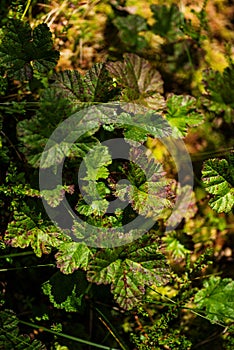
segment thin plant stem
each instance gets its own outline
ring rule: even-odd
[[[31,2],[31,0],[27,0],[27,3],[24,11],[21,17],[21,20],[23,20],[30,6]]]

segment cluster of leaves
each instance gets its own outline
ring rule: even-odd
[[[181,316],[182,310],[188,309],[221,327],[228,325],[233,321],[233,303],[234,291],[232,278],[206,277],[202,286],[196,283],[209,263],[211,257],[205,254],[193,264],[191,257],[191,248],[184,243],[185,235],[184,226],[196,215],[195,196],[190,188],[189,207],[185,209],[182,202],[178,207],[173,218],[175,226],[180,224],[179,230],[164,235],[166,221],[175,205],[175,197],[186,195],[184,188],[181,189],[175,175],[166,173],[162,162],[153,160],[139,145],[145,145],[149,137],[156,139],[169,138],[179,139],[186,137],[189,128],[202,124],[204,117],[201,111],[208,111],[216,115],[221,113],[226,122],[230,123],[233,117],[233,63],[222,74],[211,70],[205,76],[206,92],[200,101],[188,94],[165,94],[162,76],[152,63],[135,53],[146,49],[148,44],[142,32],[149,30],[165,39],[164,49],[169,55],[176,50],[179,56],[183,54],[181,41],[187,43],[186,35],[190,35],[198,44],[201,39],[201,32],[192,31],[191,23],[186,21],[176,4],[169,5],[151,5],[154,21],[150,27],[144,18],[138,15],[116,16],[113,22],[126,51],[135,52],[123,54],[123,59],[112,62],[96,64],[83,75],[77,71],[69,70],[58,72],[53,71],[60,55],[53,47],[52,35],[47,25],[43,23],[32,29],[27,22],[17,19],[10,19],[2,30],[0,47],[1,95],[7,100],[7,90],[18,88],[25,92],[25,99],[19,93],[18,102],[10,100],[3,106],[0,118],[1,141],[0,146],[3,163],[1,192],[1,212],[6,211],[3,224],[5,249],[16,248],[32,250],[39,259],[48,255],[59,270],[43,282],[42,290],[56,310],[83,314],[88,302],[97,313],[97,303],[103,304],[105,300],[98,297],[108,285],[112,296],[107,299],[117,310],[129,315],[140,314],[147,304],[154,311],[153,303],[158,302],[160,310],[155,311],[154,327],[144,327],[140,335],[132,334],[132,342],[140,349],[145,350],[155,348],[190,349],[194,341],[179,328],[187,320]],[[210,159],[204,162],[202,177],[204,186],[211,195],[210,207],[219,213],[232,212],[234,204],[234,160],[232,152],[224,159]],[[41,342],[19,334],[16,316],[6,309],[0,312],[1,329],[0,340],[6,348],[45,349]],[[57,215],[66,198],[74,212],[87,222],[83,227],[71,216],[70,235],[50,222],[41,204],[42,198]],[[101,143],[109,138],[122,137],[129,149],[129,162],[114,162],[108,147]],[[52,184],[40,192],[38,188],[38,168],[51,171],[54,175],[64,161],[63,184]],[[139,215],[143,220],[153,219],[154,223],[148,231],[139,238],[140,227],[126,234],[122,227]],[[72,115],[76,117],[69,127],[61,132],[58,139],[50,139],[52,132]],[[119,205],[111,215],[108,210],[114,197],[123,203],[128,202],[128,206]],[[101,240],[113,244],[113,248],[96,248],[100,242],[97,232],[101,232]],[[117,341],[116,333],[102,314],[102,322]],[[80,166],[82,187],[77,191],[76,169]],[[174,264],[184,258],[187,262],[178,274]],[[124,244],[115,248],[116,231]],[[88,224],[94,228],[88,233],[92,248],[86,242]],[[174,290],[173,297],[164,296],[160,291]],[[73,142],[77,129],[82,136]],[[170,68],[172,74],[180,59]],[[119,339],[118,344],[127,349]],[[8,121],[14,132],[9,131]],[[46,144],[48,149],[41,156]],[[188,328],[192,326],[189,319]]]
[[[179,8],[177,4],[173,3],[167,4],[151,4],[150,7],[151,14],[146,17],[151,17],[151,21],[141,15],[132,13],[127,6],[121,6],[121,11],[118,11],[120,7],[117,0],[112,7],[115,15],[110,17],[111,31],[108,26],[106,36],[109,37],[111,54],[118,56],[120,53],[129,52],[139,53],[145,57],[151,56],[153,57],[158,56],[158,66],[161,72],[166,79],[166,92],[177,91],[180,84],[181,75],[183,78],[183,86],[188,80],[188,86],[191,82],[194,68],[198,66],[200,58],[200,51],[201,43],[207,38],[208,32],[208,26],[205,9],[206,5],[206,0],[200,11],[192,11],[200,24],[194,27],[190,19],[186,18]],[[155,39],[153,48],[150,40],[153,36]],[[115,34],[115,38],[113,37],[112,30]]]
[[[46,350],[46,347],[40,341],[36,340],[31,340],[29,336],[24,334],[19,334],[19,330],[18,325],[19,322],[16,316],[12,310],[5,309],[0,312],[0,319],[1,329],[0,340],[1,348],[6,350],[15,349],[38,350]]]

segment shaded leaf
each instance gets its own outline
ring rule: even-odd
[[[47,24],[39,24],[33,31],[29,24],[18,19],[9,19],[6,26],[3,29],[3,36],[0,48],[0,64],[6,71],[9,75],[22,80],[28,80],[32,78],[34,69],[42,73],[44,73],[54,68],[59,58],[59,52],[54,50],[53,47],[52,35]]]
[[[127,48],[128,47],[137,50],[141,49],[147,46],[147,42],[145,38],[143,36],[139,35],[140,32],[148,30],[147,29],[147,23],[146,19],[138,15],[129,15],[125,17],[116,17],[113,21],[114,25],[118,28],[119,31],[118,35],[121,40]]]
[[[19,330],[18,325],[19,322],[16,316],[12,310],[5,309],[5,310],[0,311],[0,325],[1,329],[0,338],[1,349],[8,350],[46,350],[46,347],[40,341],[36,339],[32,340],[29,335],[23,335],[19,334]]]
[[[50,301],[55,307],[59,309],[63,309],[68,312],[75,312],[80,311],[84,294],[88,285],[88,283],[84,276],[83,271],[76,271],[69,275],[65,275],[60,272],[56,272],[47,282],[43,283],[42,288],[44,294],[48,296]]]
[[[123,89],[123,94],[127,101],[138,101],[144,103],[144,101],[140,101],[148,97],[153,97],[155,93],[155,98],[158,98],[158,93],[163,94],[163,82],[160,73],[151,66],[150,62],[134,54],[128,53],[124,55],[124,61],[111,62],[106,64],[107,69],[113,77],[114,77],[124,90]],[[162,103],[160,100],[160,106]],[[145,101],[145,102],[147,106],[147,102]]]
[[[85,101],[85,85],[83,81],[83,77],[78,71],[74,70],[70,71],[71,70],[63,70],[65,71],[55,73],[52,78],[53,82],[52,87],[56,89],[57,93],[59,93],[62,97],[74,102],[77,101]]]
[[[51,89],[46,89],[41,96],[38,109],[36,115],[29,120],[20,121],[17,126],[18,135],[22,145],[21,149],[30,164],[34,167],[38,167],[40,164],[40,158],[44,148],[49,138],[60,122],[67,118],[72,112],[69,102],[61,96],[56,94],[55,90]],[[53,158],[59,160],[64,157],[64,153],[61,154],[61,148],[58,142],[54,142],[53,147]],[[48,166],[49,160],[46,165]],[[56,105],[54,102],[56,99]]]
[[[203,82],[205,87],[206,93],[203,100],[204,105],[212,112],[219,114],[224,113],[225,120],[229,123],[233,122],[234,118],[234,64],[230,64],[229,66],[225,68],[223,72],[215,71],[211,69],[207,70],[203,72]]]
[[[113,80],[112,80],[108,71],[106,68],[105,64],[101,63],[97,63],[89,70],[88,70],[83,79],[84,80],[85,88],[85,92],[86,100],[89,102],[106,102],[110,100],[111,100],[114,95],[115,90],[116,90],[113,85]]]
[[[63,72],[55,73],[52,78],[54,81],[52,85],[56,90],[60,94],[74,103],[83,102],[106,102],[111,99],[115,90],[116,90],[113,85],[113,82],[104,64],[102,63],[97,63],[83,76],[77,71],[64,70]]]
[[[178,6],[175,4],[171,4],[170,6],[164,5],[156,5],[154,4],[150,6],[153,13],[153,16],[155,20],[155,22],[152,26],[152,31],[156,34],[166,38],[169,40],[174,40],[181,32],[180,28],[183,23],[183,15],[179,10]]]

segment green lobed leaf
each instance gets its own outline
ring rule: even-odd
[[[166,208],[171,208],[173,203],[172,197],[173,199],[172,181],[165,178],[165,173],[161,164],[152,159],[149,160],[145,153],[138,149],[131,149],[129,160],[133,162],[130,167],[127,177],[131,184],[117,184],[116,189],[116,195],[120,200],[124,201],[128,200],[134,210],[141,215],[148,217],[153,217],[154,219],[160,217]]]
[[[209,69],[203,72],[203,82],[205,87],[206,93],[203,100],[204,105],[212,112],[219,114],[223,113],[224,117],[227,122],[233,122],[234,118],[234,64],[230,64],[229,66],[225,68],[223,72],[216,71]]]
[[[147,42],[145,38],[143,36],[139,35],[140,32],[148,30],[147,29],[147,20],[139,15],[132,15],[132,14],[125,17],[116,17],[113,21],[114,25],[116,26],[119,31],[118,35],[121,40],[127,48],[128,47],[137,50],[141,49],[147,46]]]
[[[183,243],[183,237],[179,237],[181,236],[175,231],[172,231],[166,234],[163,238],[162,236],[162,240],[165,244],[165,248],[167,252],[171,254],[174,259],[179,259],[183,258],[190,253],[190,250],[187,249]]]
[[[162,105],[165,106],[162,102],[162,98],[158,95],[163,93],[163,82],[160,74],[150,63],[150,62],[134,54],[126,53],[124,56],[124,61],[111,62],[106,64],[107,69],[110,73],[113,78],[120,84],[123,90],[123,95],[126,101],[139,101],[147,106],[147,98],[151,97],[155,97],[155,101],[159,98],[159,108],[161,109]]]
[[[42,288],[44,294],[48,296],[50,301],[55,307],[59,309],[63,309],[68,312],[76,312],[81,310],[82,300],[85,292],[88,285],[87,280],[86,280],[82,271],[76,271],[69,275],[65,275],[60,272],[56,272],[47,282],[43,283]]]
[[[91,204],[84,204],[87,202],[83,201],[79,201],[77,204],[76,209],[78,213],[82,215],[89,216],[92,214],[93,214],[96,216],[103,216],[106,212],[108,208],[109,204],[110,203],[106,200],[104,199],[98,200],[94,200],[91,196]]]
[[[85,88],[82,75],[77,71],[75,70],[71,71],[69,70],[65,70],[65,71],[53,73],[55,74],[52,77],[53,81],[52,86],[56,91],[57,93],[68,100],[73,102],[78,101],[85,101]]]
[[[88,70],[83,79],[85,86],[85,92],[86,100],[89,102],[107,102],[113,98],[116,93],[116,90],[113,85],[113,81],[104,63],[97,63],[93,65],[93,67],[89,70]]]
[[[156,34],[166,38],[168,40],[174,40],[177,36],[181,34],[181,32],[180,28],[183,23],[183,15],[176,4],[171,4],[170,6],[164,5],[156,5],[154,4],[150,6],[153,13],[153,16],[155,20],[155,22],[152,26],[152,31]]]
[[[207,318],[212,322],[233,322],[234,316],[234,281],[230,278],[223,278],[212,276],[207,280],[205,281],[201,290],[196,293],[194,300],[195,305],[201,310],[205,312]]]
[[[173,131],[172,132],[172,137],[177,137],[186,136],[187,132],[188,126],[192,127],[201,124],[203,121],[203,117],[196,107],[196,99],[190,96],[176,95],[170,95],[167,100],[167,107],[166,118],[168,122],[171,126]]]
[[[113,82],[104,64],[102,63],[96,63],[83,77],[78,71],[74,71],[66,70],[62,72],[56,73],[52,76],[53,82],[52,87],[65,98],[66,98],[74,103],[83,102],[106,102],[110,100],[114,95],[115,89],[113,85]]]
[[[29,80],[32,78],[34,69],[42,73],[44,73],[54,68],[59,58],[59,52],[53,49],[52,35],[47,24],[39,24],[33,31],[29,24],[18,19],[9,19],[5,28],[3,28],[2,41],[0,45],[0,64],[10,76],[23,80]]]
[[[111,155],[110,155],[108,151],[108,147],[107,147],[100,144],[94,148],[84,157],[84,161],[86,169],[86,174],[84,178],[83,176],[83,179],[89,181],[89,180],[94,181],[101,179],[105,179],[108,177],[109,173],[107,166],[112,163]]]
[[[63,242],[67,240],[66,236],[63,235],[56,227],[52,225],[48,225],[48,222],[43,222],[43,220],[39,217],[34,218],[32,213],[28,207],[22,205],[22,212],[15,211],[13,215],[13,220],[8,225],[4,238],[6,243],[14,247],[25,248],[31,246],[35,254],[40,257],[44,254],[50,254],[52,247],[57,247]]]
[[[163,119],[161,115],[157,114],[153,111],[148,110],[143,114],[136,114],[132,116],[130,113],[126,113],[124,112],[118,115],[116,123],[119,127],[123,127],[125,129],[124,134],[126,140],[131,140],[139,142],[144,143],[150,135],[156,138],[160,138],[165,137],[171,135],[172,130],[168,122],[164,119]]]
[[[95,254],[89,264],[88,269],[87,277],[90,282],[94,282],[98,284],[111,284],[111,290],[117,303],[123,308],[129,310],[137,306],[145,293],[145,287],[149,286],[153,284],[160,285],[165,284],[167,281],[168,270],[165,261],[164,256],[158,252],[158,244],[147,236],[126,246],[119,248],[101,250]]]
[[[71,108],[67,100],[60,95],[56,94],[56,91],[52,89],[46,89],[40,97],[39,108],[34,116],[29,120],[20,121],[17,126],[18,137],[22,144],[21,149],[29,163],[34,167],[38,167],[40,163],[40,158],[47,141],[60,122],[67,118],[72,112]],[[64,153],[61,154],[61,147],[59,143],[54,142],[53,147],[53,157],[58,160],[64,157]],[[49,159],[45,165],[49,166]],[[56,99],[56,105],[54,102]]]
[[[213,195],[209,202],[211,208],[218,212],[225,212],[227,213],[231,211],[234,205],[234,154],[230,154],[230,156],[225,159],[212,159],[205,161],[203,166],[202,173],[202,180],[206,189],[209,193]]]
[[[73,242],[65,242],[60,244],[61,245],[57,248],[59,249],[55,256],[57,263],[57,267],[61,269],[59,270],[65,274],[70,274],[74,272],[76,270],[80,268],[86,270],[90,259],[92,254],[91,250],[89,249],[85,243]]]
[[[55,189],[45,190],[40,191],[40,192],[41,197],[43,197],[51,207],[57,207],[64,198],[66,192],[70,194],[72,194],[74,191],[74,186],[71,185],[71,186],[58,185]]]

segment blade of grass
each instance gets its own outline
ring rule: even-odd
[[[10,268],[0,269],[0,272],[4,272],[18,270],[29,269],[33,268],[48,267],[56,267],[56,265],[54,264],[47,264],[43,265],[39,265],[31,266],[18,267],[14,268]]]
[[[95,309],[99,314],[102,317],[99,317],[99,319],[108,330],[114,338],[116,341],[120,346],[122,350],[128,350],[128,349],[121,339],[119,339],[117,332],[113,326],[102,312],[96,307],[95,308]]]
[[[33,252],[19,252],[21,253],[16,253],[8,254],[1,256],[0,255],[0,259],[5,258],[11,258],[20,256],[35,255],[35,253]]]
[[[31,2],[31,0],[27,0],[27,3],[24,11],[21,17],[21,20],[23,20],[30,6]]]
[[[55,331],[53,331],[47,328],[40,325],[40,326],[33,323],[28,322],[20,320],[19,319],[19,323],[26,325],[33,328],[41,329],[44,331],[55,335],[61,337],[74,341],[80,343],[93,346],[94,347],[107,350],[121,350],[119,349],[118,349],[102,345],[82,339],[72,336],[63,333],[59,333]]]

